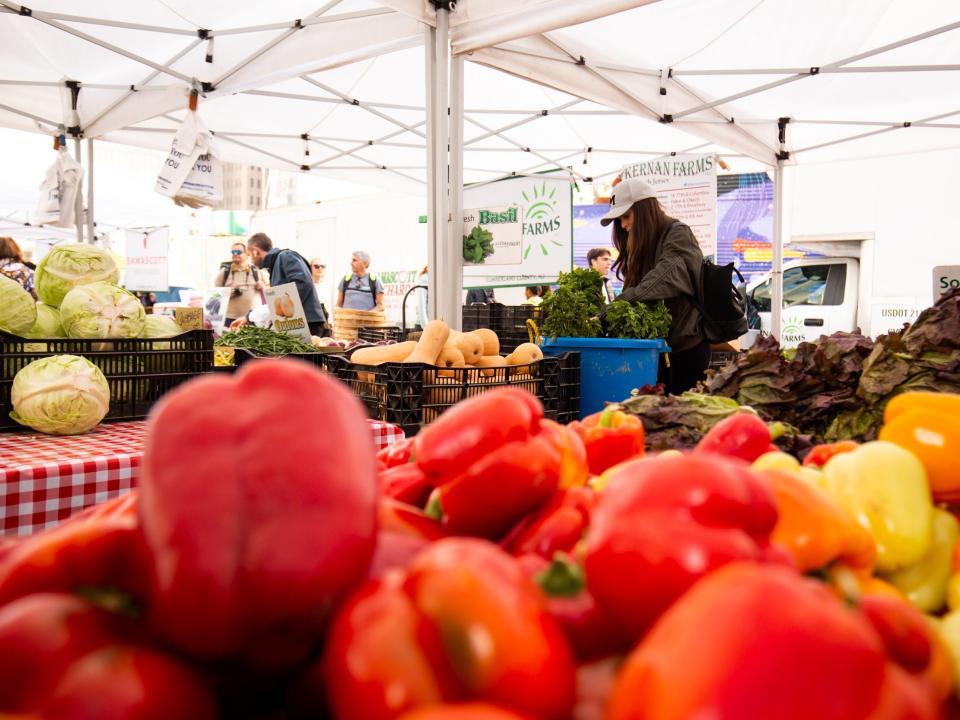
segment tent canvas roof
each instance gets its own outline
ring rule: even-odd
[[[610,178],[625,161],[694,149],[717,152],[734,168],[774,163],[781,148],[791,153],[787,162],[815,162],[960,146],[960,11],[953,0],[728,0],[722,4],[700,0],[461,0],[451,14],[451,47],[465,56],[465,182],[488,180],[508,173],[567,168],[578,178]],[[204,89],[199,112],[218,138],[220,155],[226,160],[319,174],[365,184],[422,193],[426,183],[424,27],[435,17],[427,0],[278,0],[265,4],[152,0],[147,2],[39,0],[28,8],[0,0],[0,87],[0,125],[52,134],[58,124],[79,126],[84,136],[165,149],[183,115],[191,86]],[[80,81],[76,118],[72,116],[66,80]],[[778,118],[789,118],[783,146],[779,141]]]

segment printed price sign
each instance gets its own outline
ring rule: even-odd
[[[271,327],[275,331],[298,336],[308,344],[311,340],[311,335],[297,288],[295,283],[288,283],[277,286],[266,288],[264,292],[271,322]]]

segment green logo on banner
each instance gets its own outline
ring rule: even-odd
[[[521,193],[526,204],[524,217],[523,234],[528,242],[523,256],[526,260],[533,246],[538,245],[544,256],[549,256],[550,244],[562,248],[564,244],[552,238],[543,238],[539,237],[557,232],[561,227],[561,221],[557,214],[556,206],[558,202],[556,198],[558,187],[554,186],[548,190],[546,182],[543,182],[539,188],[534,184],[530,197],[526,191]]]

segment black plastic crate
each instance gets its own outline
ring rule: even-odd
[[[174,387],[194,377],[213,371],[213,336],[210,330],[193,330],[170,338],[90,340],[56,338],[50,339],[26,339],[0,332],[0,408],[11,408],[11,390],[14,378],[18,371],[36,359],[65,354],[83,356],[98,366],[106,377],[111,393],[110,407],[104,422],[142,419],[148,414],[153,404]],[[28,429],[10,419],[7,412],[0,414],[0,431]]]
[[[405,340],[405,332],[399,327],[389,326],[387,327],[362,327],[358,329],[358,339],[374,343],[386,340],[397,342],[401,342]]]
[[[499,336],[509,335],[513,337],[521,334],[527,337],[527,320],[533,320],[539,327],[545,315],[538,306],[528,305],[508,306],[495,303],[486,305],[464,305],[462,309],[463,315],[463,331],[467,332],[482,328],[487,328],[494,331]]]
[[[349,386],[365,405],[370,417],[400,426],[408,436],[415,435],[421,428],[434,420],[446,409],[461,401],[497,387],[512,386],[526,389],[540,399],[544,406],[546,416],[556,420],[559,416],[562,393],[562,360],[558,357],[547,357],[531,365],[484,368],[473,367],[441,369],[418,363],[387,363],[376,366],[356,365],[343,356],[335,356],[330,359],[331,368]],[[579,389],[576,394],[579,406]]]
[[[556,420],[562,425],[579,419],[580,411],[580,387],[581,357],[579,352],[567,352],[557,356],[560,361],[559,393],[558,408]]]
[[[296,359],[300,360],[324,370],[328,370],[326,358],[339,351],[335,349],[331,351],[320,351],[313,353],[291,353],[280,356],[264,356],[258,355],[245,348],[234,348],[234,357],[233,366],[226,369],[235,371],[248,362],[259,360],[270,360],[280,358]]]

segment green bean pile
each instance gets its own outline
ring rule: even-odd
[[[265,356],[275,356],[296,353],[308,353],[319,352],[318,348],[301,340],[296,336],[277,332],[269,329],[248,325],[234,331],[226,332],[215,341],[215,346],[223,346],[245,348],[256,355]]]

